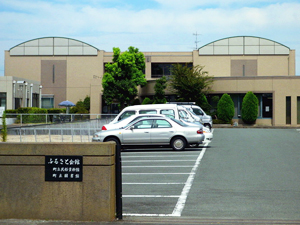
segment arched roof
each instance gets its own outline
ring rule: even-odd
[[[199,48],[199,55],[286,55],[290,53],[290,48],[277,42],[267,39],[259,37],[249,36],[234,36],[236,37],[231,37],[218,40],[210,43]]]
[[[10,55],[17,56],[27,55],[34,56],[40,56],[49,55],[53,56],[53,55],[57,56],[62,55],[97,55],[98,49],[88,44],[78,40],[68,38],[60,37],[43,37],[45,38],[40,38],[27,41],[22,43],[15,46],[10,49]]]

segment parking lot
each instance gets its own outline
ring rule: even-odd
[[[123,215],[127,217],[138,216],[146,217],[157,216],[161,218],[166,217],[196,218],[203,219],[247,219],[259,221],[279,221],[285,224],[292,222],[297,225],[300,220],[300,178],[299,174],[300,168],[299,159],[300,134],[297,129],[228,129],[220,128],[214,130],[214,138],[212,142],[202,148],[193,148],[178,152],[171,149],[164,149],[132,150],[122,152],[123,192]]]
[[[122,152],[123,198],[123,215],[134,216],[180,216],[185,205],[188,194],[193,183],[194,177],[199,165],[206,150],[206,145],[201,148],[191,148],[184,151],[173,151],[170,149],[160,149],[138,150],[128,151]]]

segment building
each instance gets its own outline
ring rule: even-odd
[[[259,37],[247,36],[238,36],[221,39],[210,43],[190,52],[144,52],[146,63],[145,75],[148,82],[147,86],[139,89],[139,97],[143,98],[155,94],[153,89],[156,79],[164,75],[170,75],[170,66],[175,63],[189,63],[204,66],[206,71],[216,79],[213,85],[211,96],[226,93],[230,94],[235,104],[235,121],[240,114],[242,98],[248,91],[252,91],[259,99],[259,116],[257,122],[259,124],[283,126],[281,125],[294,126],[300,125],[300,77],[295,75],[295,51],[286,46],[275,41]],[[5,52],[5,77],[11,77],[16,76],[21,78],[35,81],[42,86],[41,105],[44,108],[58,107],[58,103],[65,100],[76,102],[83,99],[87,96],[91,96],[91,114],[108,113],[107,108],[102,100],[102,88],[101,84],[104,71],[104,65],[112,60],[113,53],[104,51],[81,41],[62,37],[46,37],[27,41],[17,45]],[[166,93],[171,98],[173,93]]]
[[[9,76],[0,77],[0,107],[3,107],[7,109],[16,109],[20,107],[41,107],[41,91],[42,87],[39,81],[31,80],[17,77]]]

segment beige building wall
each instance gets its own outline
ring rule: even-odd
[[[36,56],[32,57],[28,57],[10,56],[10,52],[9,51],[5,51],[5,76],[12,76],[21,77],[25,79],[29,79],[37,81],[41,81],[40,72],[41,74],[41,60],[44,59],[53,59],[53,57],[40,57]]]
[[[278,56],[265,56],[267,55],[261,56],[225,56],[218,55],[210,56],[201,56],[197,55],[199,51],[194,51],[194,65],[199,65],[204,66],[204,71],[209,71],[209,74],[216,77],[232,77],[231,70],[231,64],[232,60],[257,60],[257,76],[284,76],[295,75],[295,64],[290,59],[290,55]]]
[[[5,92],[6,94],[7,101],[6,103],[7,109],[12,109],[13,107],[13,77],[0,77],[0,92]]]
[[[274,110],[273,121],[274,125],[280,125],[285,124],[285,96],[292,96],[292,124],[295,125],[296,97],[300,95],[297,87],[299,79],[295,75],[295,50],[291,50],[285,46],[267,39],[252,37],[236,37],[221,40],[211,43],[197,50],[189,52],[144,52],[146,65],[145,72],[146,78],[148,81],[147,87],[139,88],[139,96],[146,96],[154,94],[154,87],[156,78],[152,78],[152,72],[151,67],[153,63],[193,63],[194,66],[198,65],[204,66],[204,70],[209,72],[209,75],[214,76],[216,80],[213,87],[213,93],[244,93],[251,91],[258,93],[273,93],[273,104]],[[31,55],[18,55],[23,48],[15,48],[12,56],[9,51],[5,51],[5,77],[16,76],[41,82],[43,86],[43,94],[53,94],[55,98],[55,107],[58,107],[58,103],[65,100],[76,102],[84,99],[87,95],[91,97],[91,114],[100,114],[102,111],[102,80],[105,68],[104,64],[112,61],[113,52],[105,52],[88,45],[91,55],[53,55],[49,56]],[[41,79],[44,74],[43,61],[51,64],[51,62],[58,62],[62,67],[60,68],[61,84],[51,85],[51,66],[45,74],[46,79]],[[70,40],[66,46],[72,47],[74,40]],[[243,65],[245,68],[245,78],[241,73]],[[172,94],[171,90],[167,89],[165,94]],[[26,53],[26,43],[19,45],[24,47]],[[237,51],[237,54],[230,54],[231,51]],[[63,37],[57,41],[66,41]],[[82,44],[79,40],[75,44]],[[250,47],[249,43],[256,43]],[[34,40],[35,43],[40,40]],[[219,51],[220,54],[214,54]],[[255,51],[251,50],[252,46]]]
[[[242,93],[246,93],[250,91],[254,93],[273,93],[273,121],[265,121],[264,124],[279,126],[298,126],[297,121],[297,97],[300,97],[300,93],[299,89],[300,85],[300,77],[296,76],[289,77],[264,77],[248,78],[244,77],[238,78],[223,78],[219,77],[215,79],[212,89],[214,90],[214,93],[226,93],[231,94]],[[291,124],[286,124],[286,97],[291,95]]]

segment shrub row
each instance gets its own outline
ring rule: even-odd
[[[245,124],[254,124],[257,118],[258,114],[258,106],[259,102],[257,97],[250,90],[244,97],[242,103],[241,113],[242,119]],[[232,123],[232,119],[234,115],[234,104],[229,94],[223,94],[223,95],[219,101],[217,107],[217,112],[218,120],[214,121],[216,123]]]
[[[40,123],[45,122],[45,116],[46,115],[49,114],[54,114],[65,113],[67,109],[63,108],[62,109],[58,108],[46,109],[34,107],[25,107],[23,108],[19,108],[15,110],[6,110],[5,113],[8,114],[30,114],[28,115],[22,115],[22,123]],[[21,119],[21,115],[17,115],[17,119],[16,123],[19,123]],[[6,117],[8,118],[15,117],[14,115],[7,115]],[[46,114],[44,115],[40,115],[42,114]]]

